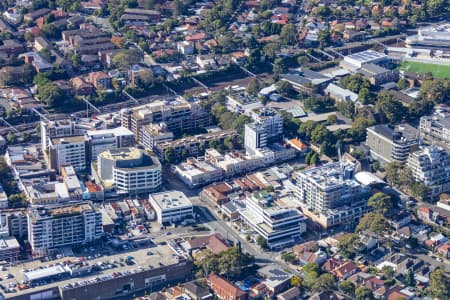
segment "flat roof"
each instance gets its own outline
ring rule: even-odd
[[[175,208],[192,206],[191,202],[183,192],[172,190],[174,191],[168,191],[154,194],[150,194],[149,197],[151,199],[162,209],[170,209]]]
[[[61,265],[53,265],[55,266],[47,267],[42,269],[38,269],[26,272],[23,273],[26,281],[33,281],[55,276],[63,274],[69,272],[66,268]]]
[[[143,151],[135,147],[130,147],[128,148],[124,148],[110,149],[103,152],[99,154],[100,157],[105,158],[112,160],[125,160],[138,159],[142,157],[143,153]]]
[[[376,60],[383,58],[387,58],[387,56],[386,54],[371,50],[368,50],[352,54],[345,57],[344,59],[351,59],[359,62],[362,63],[368,62]]]

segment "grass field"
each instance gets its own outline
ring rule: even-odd
[[[400,64],[399,69],[400,70],[419,73],[422,74],[430,72],[432,73],[434,78],[450,78],[450,65],[440,65],[428,63],[424,63],[408,61],[405,61]]]

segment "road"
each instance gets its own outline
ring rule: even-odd
[[[255,244],[249,242],[241,236],[239,234],[235,228],[229,223],[222,220],[213,206],[213,204],[206,201],[202,201],[199,197],[189,197],[193,204],[198,207],[204,218],[208,221],[207,225],[215,232],[217,232],[228,239],[241,244],[243,251],[253,255],[256,263],[262,265],[274,263],[281,265],[285,269],[292,271],[294,271],[294,268],[283,261],[278,253],[274,252],[264,252]]]

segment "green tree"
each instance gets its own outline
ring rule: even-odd
[[[386,265],[382,267],[381,271],[383,272],[384,276],[387,280],[392,280],[394,276],[394,269],[390,266]]]
[[[305,285],[310,288],[312,287],[316,279],[319,277],[320,269],[317,263],[307,263],[301,269],[304,275],[305,281]]]
[[[358,250],[359,246],[359,236],[356,234],[345,234],[339,237],[339,249],[343,256],[350,258],[354,256]]]
[[[337,123],[338,119],[336,115],[334,114],[327,117],[327,124],[332,125]]]
[[[245,124],[249,123],[252,121],[251,118],[246,115],[239,115],[238,117],[234,119],[231,125],[231,128],[235,129],[237,132],[242,133],[243,133]]]
[[[413,272],[412,268],[409,268],[405,280],[406,285],[412,287],[415,285],[414,270]]]
[[[338,285],[339,290],[347,296],[351,298],[355,297],[355,285],[350,281],[346,280],[342,280],[339,284],[339,287]]]
[[[325,274],[320,275],[315,281],[312,287],[312,290],[316,292],[323,292],[330,291],[334,290],[335,286],[335,280],[332,274],[328,273],[323,273]]]
[[[292,264],[294,264],[296,262],[297,258],[295,254],[291,252],[283,254],[282,254],[281,258],[286,262]]]
[[[288,45],[295,45],[297,41],[298,32],[297,29],[294,24],[293,24],[290,23],[282,27],[280,34],[280,40],[283,44]]]
[[[12,144],[16,142],[17,140],[17,139],[15,135],[11,130],[7,135],[7,139],[8,143]]]
[[[263,52],[266,57],[272,60],[274,59],[276,54],[280,47],[278,43],[267,43],[263,48]]]
[[[320,47],[320,48],[329,47],[332,41],[331,37],[331,33],[329,29],[325,29],[327,30],[320,30],[318,33],[318,39]]]
[[[276,58],[273,65],[273,72],[276,74],[282,74],[287,72],[288,70],[288,66],[285,59],[281,58]]]
[[[294,275],[293,277],[292,275],[290,282],[291,286],[297,287],[301,289],[303,286],[303,279],[302,277],[298,275]]]
[[[370,118],[360,117],[356,117],[354,121],[353,122],[351,129],[350,128],[349,133],[353,138],[353,139],[357,141],[361,141],[365,139],[366,135],[366,129],[371,126],[375,124],[374,120]]]
[[[13,194],[8,197],[8,204],[10,208],[17,208],[26,207],[28,204],[25,194],[21,193],[19,194]]]
[[[260,90],[260,87],[258,79],[254,78],[252,78],[249,82],[247,86],[246,91],[249,94],[254,95],[254,96],[258,94]]]
[[[395,124],[400,122],[409,116],[407,116],[408,111],[406,107],[399,101],[394,98],[393,95],[387,92],[383,91],[377,95],[376,110],[382,114],[390,123]]]
[[[176,162],[177,159],[176,154],[173,148],[169,147],[164,152],[164,161],[168,163],[172,163]]]
[[[256,240],[257,245],[261,247],[264,251],[268,251],[269,249],[268,244],[266,239],[259,235],[258,236]]]
[[[276,84],[277,92],[284,96],[291,96],[294,90],[294,89],[291,83],[287,82],[288,81],[281,80]]]
[[[368,201],[368,205],[375,209],[376,213],[384,214],[390,210],[393,206],[392,200],[391,196],[388,195],[381,192],[378,192],[371,196]]]
[[[142,59],[143,58],[142,53],[135,49],[123,49],[117,54],[113,57],[112,61],[113,65],[119,68],[127,68],[132,65],[139,63]]]
[[[360,286],[362,287],[358,287],[355,291],[356,300],[374,300],[375,298],[372,292],[369,288],[365,286]]]
[[[359,223],[356,228],[356,232],[360,232],[366,230],[368,230],[374,233],[378,234],[382,234],[389,230],[390,226],[387,219],[382,215],[377,213],[366,213],[361,219]]]
[[[441,300],[448,299],[450,298],[450,280],[446,275],[443,269],[439,268],[431,272],[430,276],[430,280],[428,290],[429,294],[433,297]]]

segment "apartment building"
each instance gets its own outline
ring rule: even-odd
[[[162,169],[159,160],[145,151],[134,147],[124,148],[110,149],[103,152],[98,155],[96,172],[105,189],[115,189],[120,194],[135,194],[148,192],[157,190],[161,187],[162,181]]]
[[[166,191],[164,192],[149,195],[149,200],[156,213],[158,222],[161,224],[167,224],[181,221],[188,218],[193,219],[193,206],[190,200],[186,196],[185,194],[179,191]]]
[[[121,112],[121,124],[133,132],[137,141],[142,141],[142,129],[144,125],[155,123],[166,123],[168,131],[177,131],[192,130],[198,128],[202,128],[210,125],[211,121],[211,117],[209,113],[205,112],[198,104],[189,102],[181,97],[174,99],[156,101],[141,107],[134,109],[123,109]]]
[[[253,230],[266,240],[271,250],[280,250],[286,247],[293,245],[301,239],[301,234],[306,231],[306,226],[305,219],[301,213],[296,209],[292,209],[280,208],[274,204],[274,200],[272,195],[263,191],[261,192],[256,192],[247,197],[245,202],[247,207],[243,210],[239,211],[242,220]]]
[[[203,154],[203,150],[210,148],[210,142],[214,141],[221,144],[224,143],[225,139],[229,139],[235,143],[239,135],[235,130],[231,129],[215,132],[211,132],[183,138],[172,141],[162,141],[155,144],[153,149],[160,159],[164,158],[164,154],[167,149],[173,149],[177,157],[181,157],[183,153],[187,156],[197,156]]]
[[[420,122],[419,128],[420,136],[426,140],[433,143],[450,150],[450,108],[446,107],[435,110],[433,114],[429,116],[425,116],[421,117]]]
[[[142,144],[145,148],[149,149],[154,150],[155,145],[158,143],[169,142],[173,140],[174,134],[167,129],[167,125],[164,123],[160,123],[158,124],[149,124],[143,126],[141,132],[142,132],[141,137],[140,144]]]
[[[246,93],[237,93],[226,96],[226,106],[228,110],[237,114],[245,114],[250,116],[252,110],[257,109],[261,109],[263,106],[261,102],[257,98],[250,95]]]
[[[281,115],[274,110],[269,108],[265,108],[258,110],[253,110],[251,115],[255,122],[245,125],[245,131],[244,142],[247,153],[254,155],[257,151],[257,149],[265,148],[269,143],[281,138],[283,131],[283,121]]]
[[[383,164],[389,163],[395,161],[402,163],[405,163],[410,153],[418,149],[419,141],[419,137],[418,130],[407,123],[394,126],[385,124],[367,128],[366,144],[369,146],[371,155],[374,159],[378,160]]]
[[[88,151],[88,144],[84,137],[85,136],[67,136],[69,137],[57,138],[51,138],[49,146],[49,164],[51,169],[55,169],[59,173],[62,167],[70,165],[77,171],[81,172],[86,170],[90,155]]]
[[[87,131],[92,130],[98,129],[101,125],[97,122],[92,122],[87,119],[74,119],[72,120],[44,121],[40,122],[41,141],[42,149],[45,150],[48,148],[49,144],[51,138],[73,136],[79,136],[84,135]]]
[[[85,138],[88,142],[89,153],[92,160],[96,160],[98,155],[102,152],[111,149],[118,148],[131,147],[135,145],[135,141],[134,134],[128,129],[124,127],[118,127],[112,129],[92,130],[88,130],[85,134]]]
[[[409,156],[407,163],[408,168],[410,169],[413,177],[416,181],[423,183],[431,189],[431,197],[435,197],[442,193],[450,192],[450,156],[444,149],[436,146],[428,146],[416,151],[412,152]]]
[[[42,255],[48,253],[57,248],[66,246],[70,246],[92,242],[101,238],[103,234],[102,227],[102,216],[100,211],[93,207],[92,203],[86,201],[85,203],[73,204],[48,208],[33,208],[28,211],[28,238],[34,255]]]
[[[354,222],[366,212],[368,211],[367,200],[370,194],[369,188],[363,186],[354,179],[354,165],[350,163],[344,163],[337,162],[330,163],[303,171],[294,173],[294,181],[296,187],[294,191],[295,196],[299,202],[303,212],[309,217],[325,228],[347,222]]]

